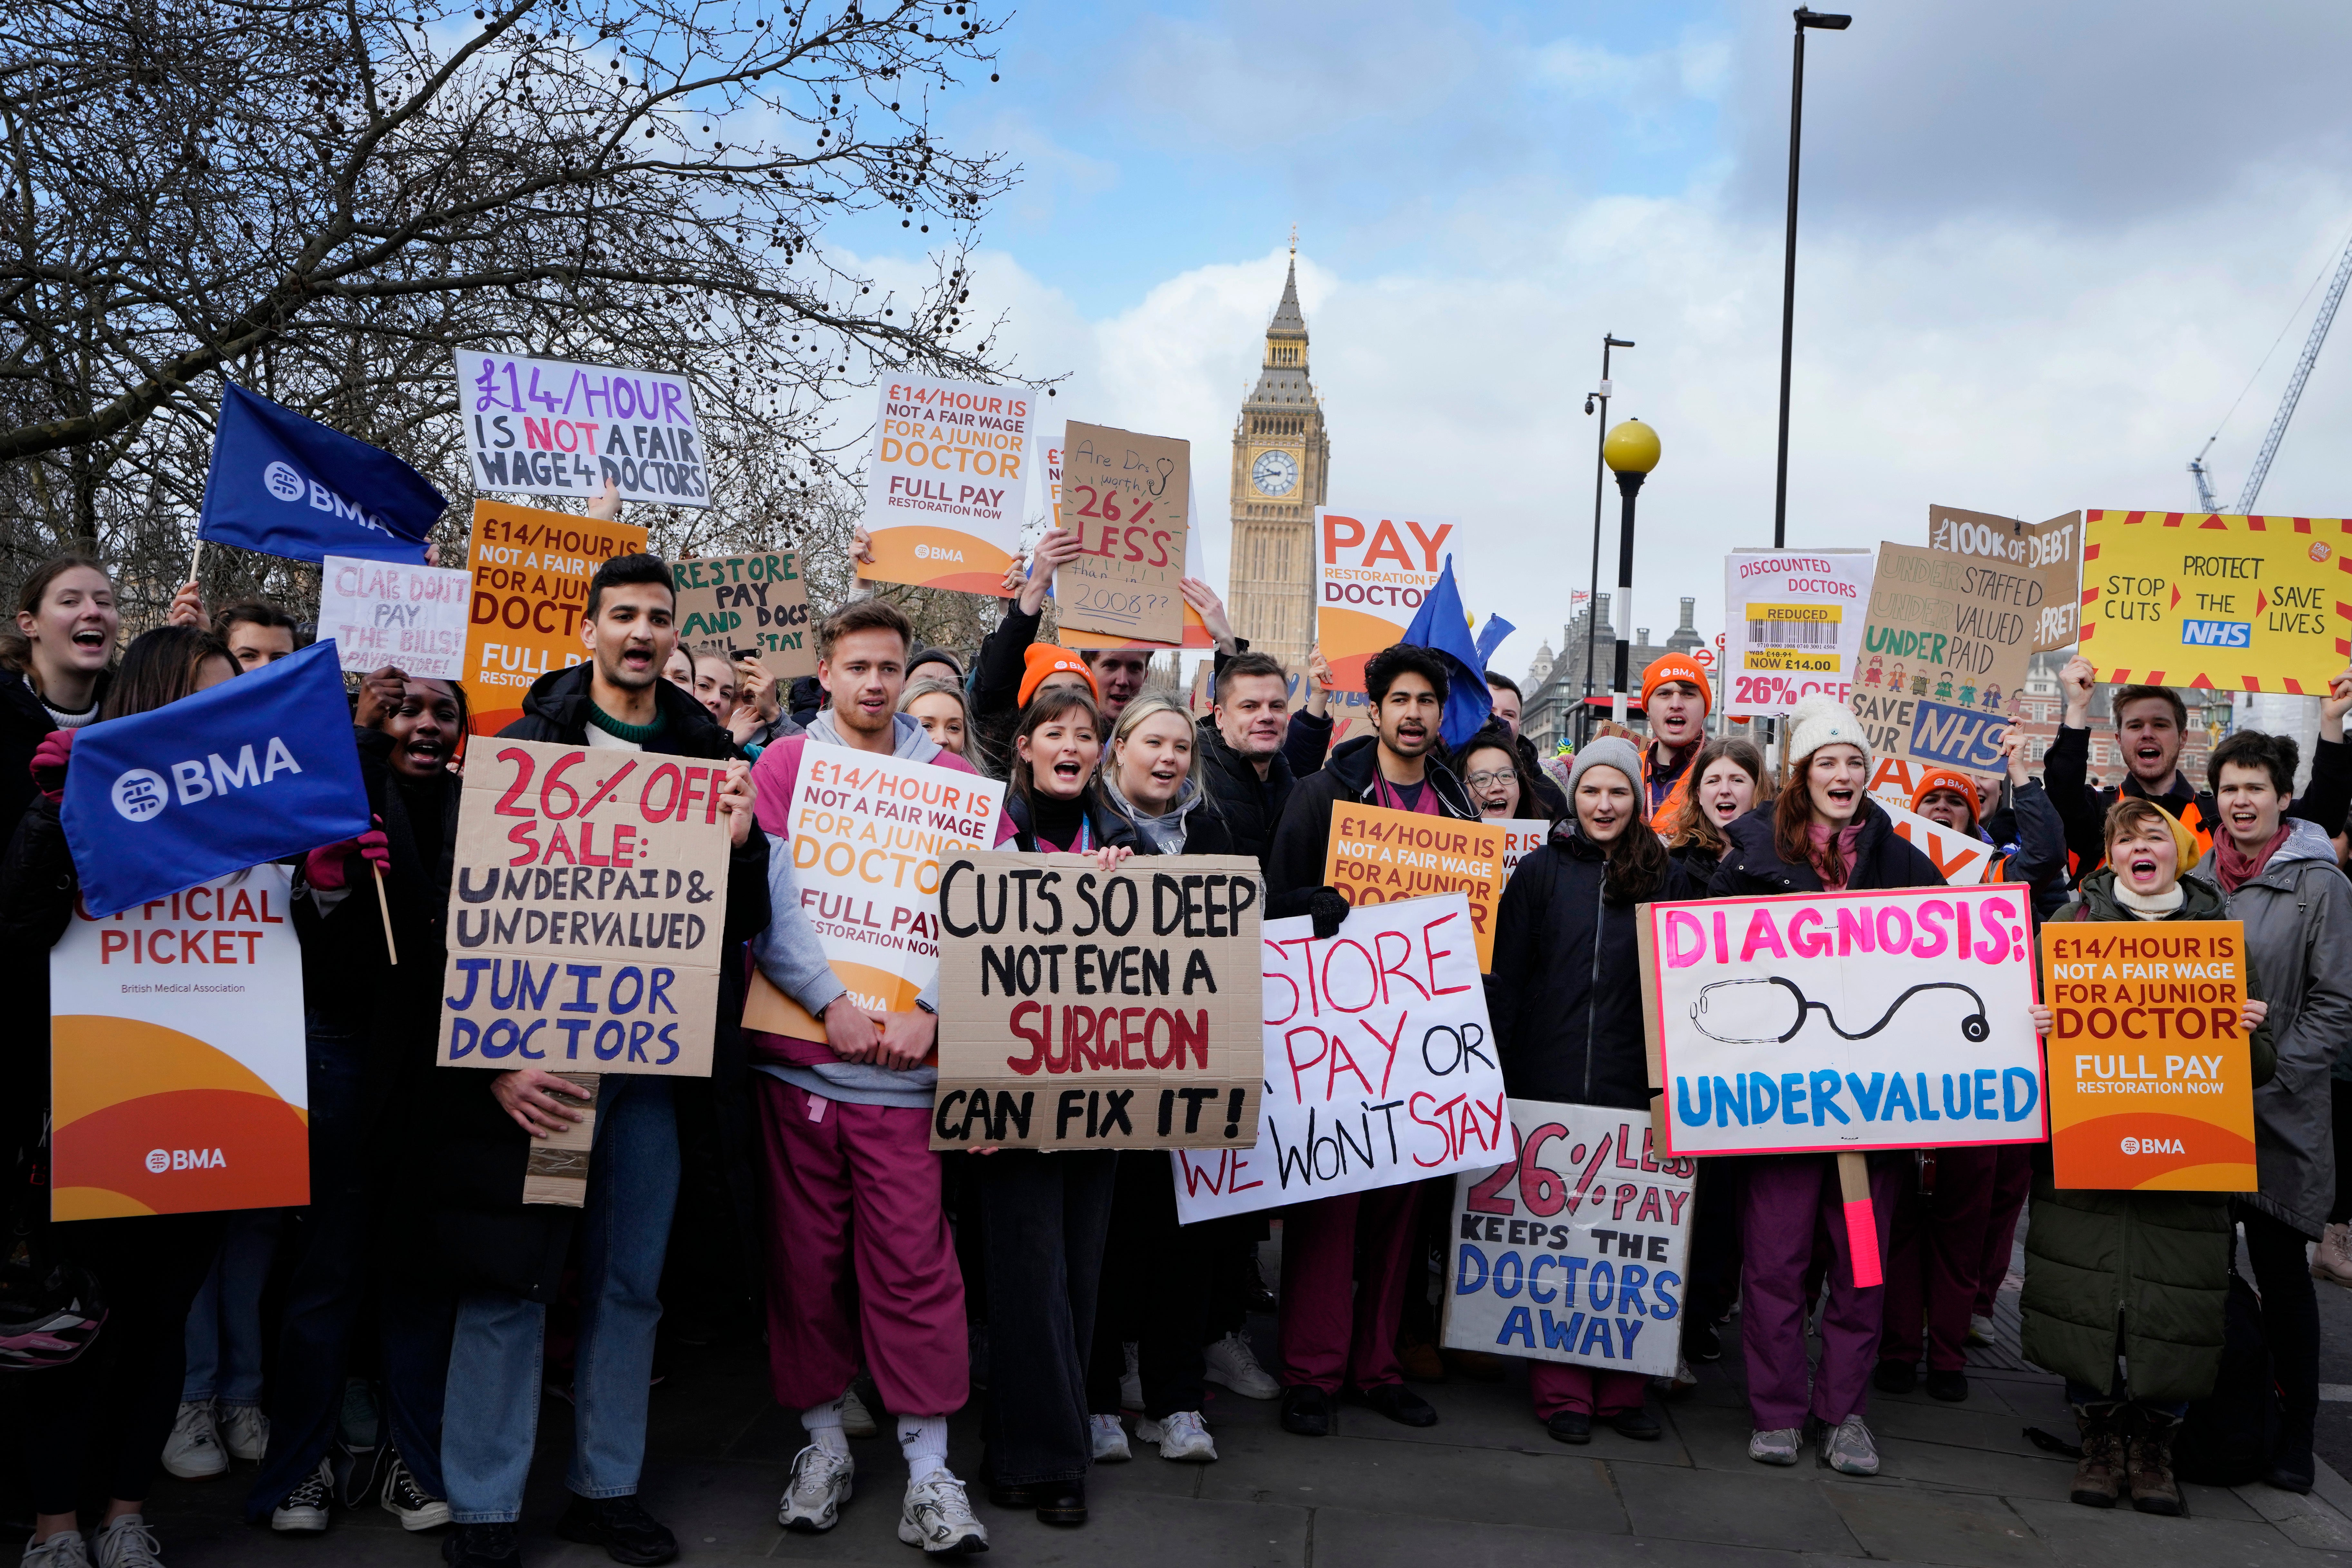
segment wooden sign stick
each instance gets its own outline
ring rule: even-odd
[[[1842,1192],[1854,1283],[1857,1288],[1867,1289],[1883,1284],[1883,1273],[1867,1164],[1867,1156],[1860,1152],[1841,1152],[1835,1155]]]
[[[389,963],[395,967],[398,963],[395,942],[389,917],[388,901],[382,866],[372,864],[387,948]]]

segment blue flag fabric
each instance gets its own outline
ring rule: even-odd
[[[93,724],[77,732],[62,801],[61,819],[89,913],[101,918],[253,865],[295,855],[366,832],[371,817],[335,645],[330,640],[153,711]]]
[[[224,395],[200,516],[198,539],[315,563],[333,553],[404,564],[428,563],[428,532],[449,503],[438,490],[401,459],[231,384]]]
[[[1486,626],[1476,634],[1475,649],[1482,668],[1491,667],[1494,650],[1516,630],[1516,626],[1497,615],[1491,615]]]
[[[1492,697],[1484,681],[1484,658],[1472,638],[1453,572],[1453,556],[1449,553],[1440,578],[1426,594],[1417,614],[1400,640],[1402,644],[1421,647],[1436,653],[1449,663],[1449,689],[1440,732],[1447,748],[1458,747],[1485,723],[1492,711]]]

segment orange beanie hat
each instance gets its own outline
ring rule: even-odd
[[[1925,796],[1935,790],[1948,789],[1959,793],[1967,801],[1970,808],[1972,825],[1980,825],[1983,813],[1980,795],[1976,782],[1967,774],[1946,769],[1928,769],[1913,789],[1910,805],[1913,812],[1917,815]]]
[[[1696,687],[1708,711],[1712,711],[1713,699],[1711,686],[1703,669],[1686,654],[1670,652],[1653,661],[1646,668],[1642,678],[1641,700],[1645,710],[1656,686],[1672,681],[1685,682]]]
[[[1054,644],[1032,643],[1024,654],[1024,673],[1018,690],[1018,704],[1024,708],[1045,679],[1057,673],[1068,672],[1080,675],[1085,680],[1090,695],[1099,703],[1100,692],[1093,672],[1075,652]]]

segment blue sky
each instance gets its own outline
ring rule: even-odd
[[[1619,361],[1617,416],[1641,414],[1662,432],[1666,458],[1643,497],[1634,622],[1663,629],[1679,593],[1698,596],[1702,628],[1719,616],[1720,552],[1769,539],[1789,56],[1787,4],[1460,5],[1412,0],[1024,5],[1002,35],[1001,83],[968,80],[939,101],[957,139],[1003,149],[1024,166],[1023,184],[984,223],[974,300],[1011,312],[1004,339],[1026,375],[1066,375],[1051,412],[1190,438],[1213,579],[1223,586],[1230,430],[1297,222],[1315,373],[1333,433],[1333,502],[1419,509],[1463,520],[1466,598],[1526,627],[1497,662],[1522,668],[1589,570],[1592,426],[1580,412],[1606,330],[1641,343]],[[1811,44],[1790,483],[1791,542],[1853,546],[1922,539],[1930,501],[2041,518],[2077,506],[2187,507],[2190,458],[2284,326],[2292,331],[2225,430],[2213,459],[2233,495],[2303,335],[2294,307],[2352,227],[2352,108],[2333,79],[2352,50],[2352,12],[2337,5],[2056,4],[2008,0],[1939,5],[1857,2],[1854,29]],[[2352,340],[2325,354],[2261,502],[2264,510],[2352,514]],[[894,283],[919,275],[912,252],[870,259]]]

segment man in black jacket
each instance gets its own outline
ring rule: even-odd
[[[445,1417],[444,1471],[457,1531],[444,1547],[454,1568],[507,1568],[520,1562],[515,1535],[536,1429],[544,1318],[571,1237],[570,1210],[519,1203],[530,1140],[562,1131],[583,1114],[567,1081],[536,1068],[488,1074],[488,1090],[459,1097],[443,1161],[450,1187],[440,1226],[453,1260],[470,1279],[459,1304]],[[605,1074],[599,1088],[581,1245],[581,1322],[574,1385],[574,1451],[568,1479],[580,1489],[557,1527],[568,1540],[603,1545],[617,1562],[658,1564],[677,1556],[676,1538],[637,1503],[662,1268],[681,1170],[671,1083],[661,1076]],[[658,674],[677,643],[671,572],[659,558],[640,553],[607,560],[591,580],[582,630],[590,662],[541,677],[501,738],[726,760],[719,798],[731,842],[722,952],[765,928],[769,918],[766,836],[756,827],[750,769],[697,700]],[[740,1016],[740,982],[719,992],[721,1016]]]
[[[1214,676],[1213,713],[1198,721],[1205,785],[1233,834],[1236,852],[1258,858],[1263,871],[1275,830],[1297,781],[1283,752],[1287,721],[1287,678],[1280,663],[1269,655],[1248,650],[1219,662]]]

